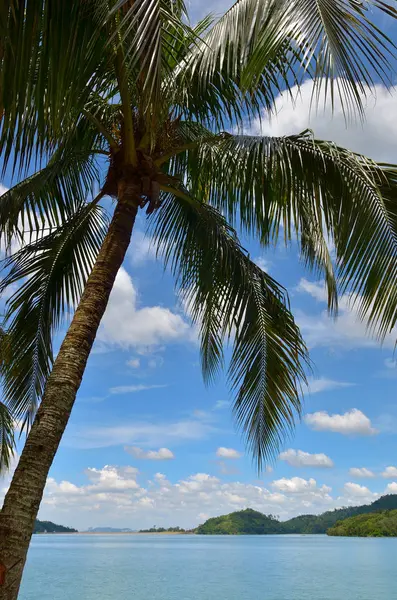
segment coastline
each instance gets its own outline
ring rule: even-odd
[[[124,532],[99,532],[81,531],[76,532],[45,532],[41,533],[39,532],[32,535],[38,536],[42,536],[46,535],[50,536],[59,535],[66,536],[91,535],[95,536],[96,535],[152,535],[156,536],[161,535],[196,535],[195,533],[173,532],[142,532],[138,531]]]

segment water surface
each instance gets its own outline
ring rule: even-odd
[[[37,535],[33,537],[20,596],[21,600],[263,600],[390,600],[397,597],[397,538],[381,539],[336,538],[323,536],[214,536],[153,535]]]

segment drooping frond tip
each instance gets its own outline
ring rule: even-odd
[[[197,200],[186,191],[182,194],[168,195],[153,224],[153,243],[174,273],[191,317],[198,327],[201,341],[201,354],[204,377],[210,382],[224,363],[224,344],[232,344],[232,354],[228,371],[229,382],[236,397],[234,409],[237,424],[244,434],[260,469],[278,449],[283,438],[283,433],[292,428],[296,417],[300,414],[301,406],[300,382],[305,381],[305,367],[308,363],[307,350],[290,310],[286,292],[267,274],[251,261],[240,245],[236,234],[217,210]]]

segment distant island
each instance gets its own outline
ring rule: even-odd
[[[334,536],[363,537],[397,537],[397,510],[385,510],[379,512],[359,515],[344,520],[337,523],[327,531],[327,535]]]
[[[186,533],[184,534],[191,533],[195,533],[195,530],[187,530],[178,526],[174,526],[176,527],[163,528],[165,527],[154,527],[147,529],[143,529],[139,530],[139,533]]]
[[[75,529],[56,524],[52,522],[48,521],[44,521],[36,520],[35,523],[33,532],[34,534],[53,533],[77,533],[77,530]]]
[[[284,533],[283,528],[283,524],[277,520],[277,518],[271,515],[266,515],[252,509],[248,508],[247,509],[208,519],[205,523],[199,526],[196,530],[196,534],[215,535],[234,535],[273,534]]]
[[[265,515],[249,508],[221,516],[208,519],[205,523],[197,527],[195,533],[203,535],[249,535],[284,534],[325,534],[338,523],[338,528],[347,520],[360,515],[367,515],[371,513],[392,512],[397,509],[397,494],[382,496],[372,504],[353,507],[346,507],[329,511],[319,515],[302,515],[283,522],[272,515]],[[331,535],[350,535],[339,533],[331,533]],[[395,535],[393,532],[387,535]]]
[[[91,527],[86,531],[82,533],[136,533],[136,530],[133,530],[128,528],[124,528],[102,527],[97,527],[93,528]]]

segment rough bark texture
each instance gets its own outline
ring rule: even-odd
[[[17,600],[23,570],[36,516],[38,512],[48,474],[69,418],[101,319],[105,311],[115,278],[125,256],[130,240],[132,229],[136,218],[138,197],[131,186],[121,184],[119,188],[120,198],[107,234],[80,302],[57,357],[51,374],[48,380],[41,404],[26,442],[0,515],[0,600]],[[5,567],[5,578],[1,574]]]

